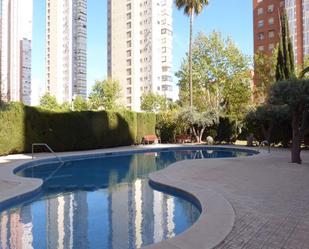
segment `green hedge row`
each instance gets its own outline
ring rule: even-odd
[[[104,111],[94,112],[90,111],[82,112],[67,112],[63,113],[51,112],[46,111],[39,108],[25,106],[19,103],[12,103],[1,108],[0,113],[0,155],[14,153],[31,152],[31,143],[46,143],[52,147],[55,151],[66,151],[83,150],[121,146],[130,145],[140,143],[143,136],[149,134],[155,134],[155,128],[156,118],[154,114],[146,113],[137,113],[129,111],[115,112],[108,112]]]

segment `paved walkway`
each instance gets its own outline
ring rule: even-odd
[[[230,163],[226,161],[206,170],[203,179],[210,182],[215,190],[222,193],[225,197],[233,206],[236,214],[234,226],[232,231],[222,244],[216,248],[225,249],[248,248],[255,249],[259,248],[284,249],[309,249],[309,152],[303,152],[302,155],[304,163],[300,165],[288,163],[290,159],[285,150],[275,150],[268,156],[251,160],[248,158]]]
[[[167,168],[164,173],[169,175],[169,177],[201,186],[203,184],[216,192],[221,194],[232,204],[235,214],[235,221],[232,231],[221,244],[215,248],[220,249],[235,249],[245,248],[256,249],[260,248],[275,249],[309,249],[309,152],[302,152],[303,165],[289,164],[290,158],[289,150],[274,149],[270,154],[266,153],[258,156],[243,158],[228,159],[198,160],[191,162],[187,161],[183,165],[175,167]]]
[[[303,164],[299,165],[289,163],[290,157],[289,151],[281,149],[273,149],[270,154],[266,153],[251,157],[227,159],[194,160],[179,162],[161,171],[155,172],[151,177],[162,182],[170,180],[176,184],[185,183],[187,190],[198,189],[202,192],[211,190],[223,197],[232,205],[235,213],[234,224],[230,233],[215,249],[225,249],[248,248],[255,249],[260,248],[277,249],[309,249],[309,152],[302,152]],[[205,246],[201,247],[196,239],[191,240],[187,236],[185,242],[181,244],[181,239],[198,227],[194,226],[181,236],[176,237],[174,241],[180,241],[180,243],[160,244],[151,246],[148,248],[183,248],[193,248],[202,249],[211,247]],[[202,242],[207,236],[207,230],[199,228],[199,237]],[[0,181],[0,194],[5,189],[11,187],[8,182]],[[214,226],[213,231],[220,233],[220,228]],[[9,160],[2,166],[8,166],[14,160]],[[209,211],[206,204],[205,212]]]

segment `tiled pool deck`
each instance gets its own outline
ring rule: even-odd
[[[254,249],[258,248],[287,249],[309,248],[309,152],[302,151],[303,165],[290,164],[290,151],[283,149],[273,149],[270,154],[263,152],[256,156],[229,159],[193,160],[178,162],[164,170],[153,173],[149,176],[153,181],[178,188],[188,192],[197,197],[202,204],[203,210],[201,217],[188,231],[172,239],[146,247],[152,249],[162,248],[167,249],[248,248]],[[30,155],[13,155],[15,156],[0,157],[0,202],[17,194],[29,192],[40,186],[41,180],[23,179],[11,174],[12,169],[24,162],[31,160]],[[97,153],[113,151],[121,151],[129,149],[140,149],[144,147],[135,146],[83,152],[59,153],[61,155],[67,155]],[[40,159],[47,157],[51,154],[39,154]],[[153,146],[144,146],[148,148]]]

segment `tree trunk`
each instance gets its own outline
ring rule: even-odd
[[[194,135],[198,143],[198,139],[199,137],[196,131],[194,126],[193,125],[192,130]]]
[[[192,45],[193,27],[193,23],[194,11],[194,7],[190,15],[190,33],[189,50],[189,83],[190,101],[190,108],[193,109],[193,95],[192,78]]]
[[[292,163],[296,163],[301,164],[300,151],[301,153],[301,140],[300,123],[300,119],[301,115],[296,111],[298,110],[294,110],[292,114],[292,130],[293,134],[292,141],[291,155]]]
[[[267,129],[265,127],[263,123],[262,126],[262,130],[264,138],[264,140],[266,140],[270,143],[271,134],[273,129],[274,124],[273,121],[271,121]]]
[[[202,128],[199,135],[199,143],[203,142],[202,141],[202,139],[205,129],[206,128]]]

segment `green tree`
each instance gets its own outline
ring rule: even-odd
[[[257,52],[254,56],[254,68],[255,72],[254,79],[255,83],[254,88],[254,99],[257,105],[258,104],[264,103],[267,99],[270,87],[276,80],[276,70],[277,60],[278,48],[275,48],[271,54],[271,55],[261,52]]]
[[[142,95],[141,102],[141,108],[143,111],[156,112],[161,111],[165,111],[167,108],[167,101],[165,97],[161,95],[152,93],[145,93]]]
[[[290,38],[288,21],[287,16],[285,10],[280,16],[280,30],[281,28],[280,36],[278,52],[277,58],[276,75],[276,81],[287,80],[292,78],[295,77],[294,55],[292,43]]]
[[[92,91],[89,96],[89,100],[91,109],[97,110],[101,109],[108,110],[114,110],[118,108],[119,106],[119,100],[121,97],[121,92],[122,90],[119,82],[115,80],[109,79],[101,81],[96,81],[95,85],[93,87]]]
[[[81,96],[79,95],[74,99],[73,104],[73,110],[76,111],[87,111],[88,109],[88,105],[87,101]]]
[[[239,117],[244,114],[251,100],[251,89],[252,79],[250,65],[250,58],[241,52],[230,38],[223,39],[220,33],[214,31],[208,36],[202,33],[198,34],[193,45],[192,56],[193,61],[192,65],[194,70],[192,81],[193,82],[194,104],[198,111],[203,112],[210,108],[225,112],[225,114]],[[180,96],[180,101],[183,107],[188,99],[188,88],[187,81],[190,76],[187,69],[189,64],[187,57],[182,63],[180,70],[175,74],[179,78]]]
[[[195,109],[189,108],[190,109],[186,108],[179,112],[178,119],[180,122],[186,125],[190,128],[198,143],[201,143],[203,135],[206,129],[219,122],[219,118],[218,114],[215,110],[211,109],[208,110],[204,112],[199,112]]]
[[[53,111],[57,111],[61,110],[61,106],[58,104],[55,96],[48,94],[50,93],[46,93],[41,97],[40,102],[40,107],[47,110]]]
[[[55,96],[48,94],[50,93],[46,93],[41,97],[40,102],[40,107],[46,110],[58,112],[65,112],[70,111],[70,104],[67,102],[65,102],[61,105],[58,103]]]
[[[277,82],[271,87],[270,96],[269,100],[270,104],[279,105],[286,105],[289,107],[292,119],[292,142],[291,155],[292,163],[301,163],[301,159],[300,155],[301,149],[301,142],[304,137],[309,133],[308,121],[309,107],[309,79],[291,79],[289,80],[281,81]]]
[[[254,137],[260,142],[266,140],[270,143],[277,143],[281,142],[283,146],[287,146],[291,138],[290,134],[288,134],[290,129],[289,125],[290,121],[289,108],[285,105],[271,105],[268,104],[259,106],[255,109],[248,112],[245,118],[245,126],[250,133],[254,134]]]
[[[192,46],[193,22],[194,14],[198,15],[199,14],[201,13],[204,7],[204,6],[208,5],[209,0],[176,0],[176,5],[178,9],[184,9],[184,14],[189,16],[190,18],[190,32],[189,53],[189,80],[190,100],[190,107],[193,108],[193,97],[192,76]]]

